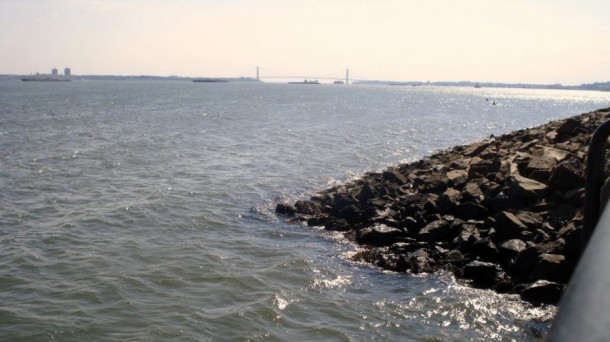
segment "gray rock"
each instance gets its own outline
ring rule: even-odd
[[[547,189],[547,185],[532,179],[524,177],[517,175],[513,175],[510,180],[511,186],[510,188],[512,195],[523,198],[536,200],[543,197],[546,193]]]
[[[386,225],[382,224],[378,224],[371,227],[367,227],[359,230],[356,233],[356,239],[359,243],[377,246],[384,246],[391,245],[396,242],[398,238],[407,235],[401,229],[390,227]]]
[[[399,185],[403,185],[407,183],[408,179],[403,175],[397,171],[395,170],[388,170],[382,173],[383,180],[384,179],[393,182]]]
[[[441,219],[430,223],[420,230],[418,237],[421,241],[430,242],[441,241],[451,236],[453,230],[451,224],[445,220]]]
[[[527,245],[524,241],[517,239],[512,239],[504,242],[500,244],[498,249],[499,251],[501,260],[505,264],[509,262],[517,256],[521,252],[526,249]]]
[[[407,256],[407,263],[411,271],[415,273],[428,273],[434,271],[434,261],[423,248],[411,253]]]
[[[585,182],[584,173],[584,167],[575,160],[566,160],[557,166],[552,173],[548,183],[549,189],[553,190],[568,191],[583,186]]]

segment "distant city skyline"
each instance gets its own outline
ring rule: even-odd
[[[566,0],[488,0],[438,1],[383,0],[374,2],[361,0],[298,1],[294,0],[229,0],[220,2],[209,0],[149,0],[40,0],[36,1],[2,0],[0,4],[0,49],[5,52],[0,57],[0,74],[32,74],[70,65],[79,74],[102,75],[142,75],[198,77],[254,77],[257,65],[280,75],[320,76],[340,73],[349,68],[354,79],[413,81],[471,81],[550,84],[559,83],[568,85],[610,81],[610,75],[610,2],[603,0],[570,1]]]

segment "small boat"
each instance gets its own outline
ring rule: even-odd
[[[340,80],[337,80],[333,82],[333,84],[340,85],[345,84],[344,82]]]
[[[481,88],[481,87],[478,83],[474,85],[474,88]]]

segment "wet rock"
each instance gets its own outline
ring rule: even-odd
[[[301,214],[308,215],[316,215],[321,213],[321,208],[319,203],[311,201],[304,201],[300,200],[296,202],[294,206],[297,212]]]
[[[484,288],[492,286],[497,275],[497,269],[495,264],[490,262],[484,262],[476,260],[469,263],[464,266],[463,274],[464,278],[472,280],[477,287],[484,287]]]
[[[350,223],[355,223],[359,221],[362,215],[361,211],[357,206],[353,204],[350,204],[343,207],[337,212],[335,216],[340,219],[343,219]]]
[[[396,242],[397,238],[405,236],[405,233],[400,229],[392,227],[383,224],[379,224],[371,227],[367,227],[359,230],[356,233],[356,239],[359,243],[364,244],[378,246],[385,246],[390,245]]]
[[[333,219],[325,222],[324,225],[325,229],[331,231],[347,231],[351,229],[351,227],[347,221],[343,219]]]
[[[522,291],[521,296],[524,300],[531,302],[537,303],[556,304],[559,300],[564,290],[564,286],[561,284],[544,280],[540,280],[530,285]]]
[[[370,182],[365,182],[361,188],[360,191],[357,196],[358,201],[363,205],[369,202],[374,198],[379,196],[378,192],[371,186]]]
[[[463,263],[464,259],[464,258],[462,254],[459,250],[451,250],[445,255],[444,260],[445,263],[455,264],[459,264]]]
[[[296,213],[296,209],[292,206],[288,204],[278,203],[275,210],[277,214],[288,216],[294,216]]]
[[[434,260],[431,258],[426,250],[422,248],[415,251],[409,254],[407,258],[407,263],[411,271],[415,273],[428,273],[434,271]]]

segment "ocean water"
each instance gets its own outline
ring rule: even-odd
[[[67,83],[44,83],[0,81],[0,327],[1,341],[293,341],[531,341],[544,335],[557,308],[551,306],[533,307],[516,297],[462,287],[447,272],[416,276],[384,272],[348,259],[358,249],[335,234],[289,222],[273,213],[276,203],[306,198],[317,191],[385,166],[417,159],[444,148],[610,106],[610,92],[472,88],[310,85],[123,81],[78,81]]]

